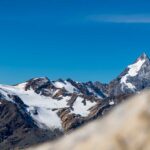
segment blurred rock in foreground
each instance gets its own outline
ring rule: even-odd
[[[37,147],[27,149],[30,150],[150,150],[150,90],[148,93],[148,91],[134,97],[118,106],[108,115],[101,120],[98,120],[91,123],[81,128],[69,135],[67,135],[58,141],[50,143],[45,144]]]

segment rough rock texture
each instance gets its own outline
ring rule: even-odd
[[[30,148],[27,150],[83,150],[136,150],[149,150],[150,148],[150,91],[147,91],[132,98],[128,101],[124,102],[116,107],[112,112],[102,119],[91,123],[83,127],[71,134],[63,138],[58,141],[50,143],[48,143],[38,147]]]
[[[32,89],[38,94],[40,93],[41,95],[48,96],[52,96],[52,93],[55,89],[56,91],[56,89],[51,82],[47,77],[43,77],[45,78],[34,78],[26,82],[27,83],[25,89],[26,91]]]
[[[17,105],[20,103],[14,104],[8,101],[0,99],[0,150],[10,150],[22,148],[27,147],[30,145],[32,145],[49,140],[49,139],[53,140],[54,139],[62,134],[60,131],[51,131],[39,129],[34,123],[34,122],[30,116],[22,109],[24,109],[23,107],[19,109],[18,109]],[[15,97],[15,101],[19,101],[19,98]]]

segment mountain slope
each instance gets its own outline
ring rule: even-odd
[[[72,102],[73,94],[67,92],[65,91],[60,91],[63,89],[58,89],[53,87],[49,89],[49,94],[47,93],[45,97],[45,91],[48,92],[48,90],[46,90],[46,86],[43,90],[43,86],[45,86],[45,82],[43,81],[47,80],[43,78],[39,78],[37,79],[32,79],[40,84],[33,83],[35,84],[31,84],[32,88],[29,88],[29,82],[17,85],[18,86],[12,86],[0,85],[1,93],[3,93],[3,98],[13,103],[17,103],[12,99],[13,95],[15,95],[19,97],[22,104],[26,106],[26,110],[39,127],[42,128],[46,129],[48,128],[53,129],[57,128],[61,130],[63,130],[61,123],[61,121],[58,115],[58,111],[65,108],[69,108],[69,112],[72,113],[85,117],[88,116],[89,112],[88,109],[95,105],[96,105],[97,100],[96,99],[89,101],[91,100],[86,99],[81,95],[79,96],[74,94],[76,96]],[[41,87],[41,81],[40,83],[39,83],[42,79],[43,83]],[[39,94],[36,94],[38,90]],[[47,96],[47,94],[50,95],[52,96]],[[48,83],[48,87],[50,86]],[[53,92],[52,94],[52,90],[54,90]]]
[[[55,142],[50,142],[39,145],[38,146],[29,148],[28,150],[60,150],[58,149],[65,150],[149,150],[150,148],[150,141],[149,143],[150,135],[150,113],[149,109],[150,101],[150,91],[148,91],[137,95],[137,96],[133,97],[127,102],[120,105],[105,117],[102,119],[100,119],[89,124],[71,134],[68,135]]]
[[[48,78],[35,78],[20,84],[14,86],[4,85],[0,85],[0,112],[1,110],[0,120],[2,123],[0,126],[0,147],[4,147],[7,149],[14,147],[23,147],[47,140],[48,139],[54,139],[58,137],[64,133],[68,131],[76,128],[84,123],[88,121],[98,113],[95,109],[94,109],[96,105],[101,105],[102,100],[90,95],[85,95],[78,91],[76,92],[72,92],[71,85],[67,81],[63,83],[59,81],[50,81]],[[65,84],[65,88],[61,86]],[[56,87],[56,82],[58,83]],[[27,137],[31,137],[31,139]]]
[[[12,147],[26,147],[33,144],[44,141],[48,139],[54,139],[94,119],[101,117],[109,111],[115,106],[130,96],[143,90],[150,87],[150,60],[146,54],[142,54],[133,64],[128,66],[116,79],[112,81],[108,84],[103,84],[99,82],[91,82],[91,81],[84,83],[75,81],[71,79],[64,80],[60,79],[53,81],[46,77],[36,78],[31,79],[23,83],[18,84],[13,86],[7,85],[0,85],[0,122],[2,122],[0,125],[0,148],[4,147],[9,150]]]
[[[19,104],[20,99],[19,98],[15,96],[13,99],[16,103],[15,105],[14,103],[4,100],[0,99],[0,149],[4,150],[8,150],[13,149],[18,147],[19,148],[27,147],[38,143],[43,142],[47,140],[53,139],[63,134],[58,130],[45,130],[38,128],[34,122],[34,120],[29,116],[25,110],[24,106],[18,106],[22,103]]]

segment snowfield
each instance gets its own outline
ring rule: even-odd
[[[17,95],[23,102],[25,104],[28,106],[27,110],[33,119],[40,128],[48,128],[53,129],[57,128],[61,130],[63,130],[61,120],[57,114],[60,108],[65,108],[69,107],[67,104],[68,102],[71,98],[71,96],[64,96],[60,97],[63,98],[60,100],[45,96],[35,93],[33,89],[27,90],[26,92],[25,87],[27,83],[23,83],[16,86],[14,86],[0,85],[0,92],[5,98],[7,100],[15,103],[11,97],[8,95]],[[96,102],[92,102],[87,100],[85,106],[83,102],[84,99],[81,97],[77,97],[77,98],[73,105],[73,109],[70,113],[78,114],[84,117],[88,116],[89,112],[90,114],[89,108],[90,108],[96,104]],[[58,89],[59,88],[65,87],[68,91],[72,92],[75,90],[69,83],[65,82],[67,84],[59,83],[61,82],[56,82],[55,85]],[[58,91],[57,89],[56,92]]]
[[[61,122],[61,121],[57,114],[57,111],[52,111],[52,109],[57,109],[67,107],[67,103],[70,98],[71,97],[65,96],[67,97],[63,97],[63,99],[59,101],[50,97],[43,96],[35,93],[32,89],[27,91],[24,90],[24,85],[26,84],[22,84],[17,86],[12,86],[0,85],[1,91],[3,93],[7,100],[12,101],[11,97],[10,99],[8,95],[8,94],[12,95],[16,95],[20,97],[23,102],[28,106],[28,111],[31,115],[31,116],[35,121],[39,127],[44,128],[50,128],[52,129],[57,128],[62,129]],[[34,113],[36,110],[36,114]]]
[[[90,108],[95,105],[96,105],[96,102],[94,102],[86,101],[86,105],[84,105],[82,101],[85,100],[83,98],[79,97],[78,97],[73,106],[73,111],[72,109],[71,113],[78,114],[84,117],[88,116],[89,112],[90,114],[89,108]]]

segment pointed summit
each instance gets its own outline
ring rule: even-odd
[[[150,60],[148,56],[144,51],[137,60]]]

